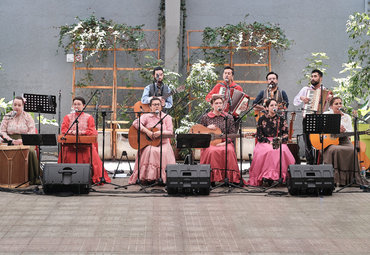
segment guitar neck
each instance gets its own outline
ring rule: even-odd
[[[353,136],[355,135],[355,132],[346,132],[342,133],[333,135],[336,137],[340,137]],[[368,131],[359,131],[358,130],[357,135],[367,134],[370,132]]]

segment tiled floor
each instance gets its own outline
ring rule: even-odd
[[[167,196],[162,186],[156,186],[148,189],[148,193],[139,190],[138,186],[131,186],[126,189],[116,189],[111,185],[95,187],[96,192],[91,192],[87,195],[61,196],[66,194],[40,195],[30,192],[20,193],[0,192],[0,254],[210,254],[296,254],[300,253],[337,254],[370,254],[370,193],[363,192],[360,188],[352,187],[330,196],[318,197],[293,197],[288,195],[285,187],[276,188],[264,193],[249,192],[237,189],[225,194],[228,189],[221,187],[213,190],[209,196]],[[126,184],[129,178],[114,178],[113,182],[120,185]]]

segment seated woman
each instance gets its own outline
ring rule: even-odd
[[[212,170],[211,175],[211,181],[213,186],[216,182],[220,182],[224,181],[225,177],[225,146],[226,141],[224,138],[221,143],[220,143],[215,146],[211,145],[207,148],[201,149],[200,164],[210,164]],[[200,123],[201,124],[211,130],[216,130],[218,127],[223,133],[226,132],[225,125],[225,120],[224,116],[227,114],[227,126],[229,129],[228,134],[236,134],[235,125],[233,125],[234,120],[232,116],[226,113],[218,110],[223,108],[224,101],[222,96],[215,93],[212,97],[210,102],[212,106],[213,110],[202,116]],[[230,182],[236,183],[240,183],[240,173],[239,169],[236,155],[233,143],[233,139],[228,138],[227,147],[227,176]]]
[[[160,178],[160,146],[154,146],[148,145],[140,151],[140,176],[138,176],[138,154],[136,157],[134,171],[129,180],[129,184],[135,184],[140,177],[141,182],[150,182],[155,181]],[[140,132],[144,133],[149,137],[156,139],[160,139],[160,131],[161,127],[159,123],[156,127],[159,131],[152,132],[150,128],[154,127],[163,116],[161,100],[158,98],[151,98],[149,105],[151,112],[141,116],[140,121]],[[165,184],[166,180],[166,174],[165,169],[168,164],[175,164],[176,162],[173,150],[169,139],[162,139],[162,179]],[[173,125],[171,116],[167,115],[163,121],[163,134],[173,134]],[[137,130],[139,127],[139,119],[136,119],[132,124]]]
[[[35,123],[33,117],[27,112],[23,111],[24,105],[24,100],[21,96],[16,96],[13,101],[13,110],[7,115],[11,115],[15,114],[14,117],[4,117],[1,124],[0,129],[1,134],[6,140],[11,141],[13,145],[22,145],[21,134],[35,134],[36,132]],[[35,146],[30,146],[28,168],[29,178],[30,184],[41,184],[40,179],[39,181],[40,171],[39,162],[35,153]]]
[[[90,115],[86,113],[82,113],[78,120],[79,121],[78,130],[78,135],[80,136],[97,135],[98,133],[95,127],[94,118]],[[92,145],[92,179],[93,183],[99,183],[101,179],[102,175],[102,162],[98,154],[98,147],[97,143]],[[58,159],[58,163],[76,163],[76,148],[75,144],[66,144],[61,151]],[[90,164],[90,148],[86,146],[78,146],[78,163]],[[79,113],[70,113],[64,117],[63,122],[61,128],[61,133],[65,134],[69,128],[75,120]],[[84,98],[80,97],[75,97],[73,100],[73,109],[79,111],[83,109],[86,103]],[[76,135],[76,124],[74,124],[72,128],[69,130],[68,135]],[[108,175],[104,168],[104,177],[106,182],[112,182]]]
[[[340,185],[346,185],[352,182],[353,178],[353,173],[355,173],[355,177],[358,184],[364,185],[368,185],[368,182],[364,179],[360,177],[360,173],[358,161],[354,164],[354,147],[350,140],[348,136],[339,138],[339,145],[331,145],[327,147],[324,151],[324,155],[323,159],[325,164],[332,164],[335,170],[334,177],[334,182]],[[340,97],[333,97],[329,103],[331,110],[323,113],[326,114],[341,114],[341,122],[340,131],[341,133],[348,132],[353,132],[352,124],[352,120],[350,116],[342,112],[339,108],[343,107],[342,105],[342,101]],[[356,165],[356,170],[353,166]]]
[[[281,177],[285,182],[288,165],[296,163],[294,157],[286,144],[288,139],[288,129],[286,120],[278,116],[275,111],[276,111],[278,107],[275,99],[270,99],[265,103],[268,111],[267,114],[260,117],[258,121],[257,130],[257,143],[253,152],[253,160],[249,172],[249,177],[248,184],[255,186],[270,185],[275,181],[278,181],[280,177],[280,161],[281,159]],[[273,138],[278,138],[282,136],[282,142],[277,149],[273,149]],[[280,145],[282,150],[282,155],[280,159]]]

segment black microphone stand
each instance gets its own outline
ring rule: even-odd
[[[141,138],[140,140],[141,124],[141,115],[145,113],[143,110],[138,112],[132,112],[138,115],[138,123],[137,136],[138,148],[137,153],[138,161],[137,159],[138,171],[138,177],[135,183],[131,184],[124,185],[115,187],[115,189],[122,188],[128,189],[126,187],[137,184],[142,188],[139,190],[144,190],[147,194],[148,192],[144,186],[142,185],[140,177],[140,165],[141,153],[140,144]]]
[[[233,187],[229,190],[229,192],[236,188],[242,189],[248,191],[250,190],[244,188],[245,186],[249,187],[264,188],[259,186],[248,185],[244,184],[243,174],[242,167],[243,156],[242,149],[242,119],[252,111],[256,105],[260,104],[260,102],[264,100],[263,99],[262,97],[258,102],[254,103],[250,109],[248,110],[235,121],[229,128],[230,129],[233,125],[237,126],[236,125],[239,121],[239,141],[240,161],[240,180],[239,185],[236,185],[232,184]],[[225,131],[228,132],[229,132],[229,130]]]
[[[224,176],[224,182],[222,182],[218,185],[214,187],[211,188],[211,191],[212,190],[224,185],[227,187],[231,186],[237,186],[234,184],[229,182],[229,179],[227,173],[227,162],[228,148],[227,150],[228,144],[228,132],[225,132],[225,157]],[[227,101],[229,105],[229,112],[231,107],[232,109],[232,103],[230,87],[229,88],[228,80],[226,80],[227,90],[226,95],[228,96]],[[227,126],[228,119],[228,114],[229,116],[228,112],[224,117],[225,121],[225,131],[228,131],[228,124]]]
[[[72,127],[76,124],[76,165],[78,162],[78,140],[79,132],[78,125],[79,121],[78,120],[81,115],[85,110],[87,106],[90,102],[97,92],[99,90],[96,90],[92,96],[90,98],[83,108],[80,112],[78,116],[76,117],[74,121],[70,126],[64,135],[61,139],[62,140],[66,140],[66,136]]]
[[[58,103],[59,103],[58,112],[58,134],[62,133],[61,132],[61,90],[59,90]],[[59,155],[61,147],[60,143],[58,143],[58,155]]]
[[[358,131],[357,124],[359,119],[357,116],[353,115],[350,116],[354,118],[354,164],[352,173],[353,175],[352,182],[346,185],[340,189],[335,192],[338,192],[348,187],[356,184],[361,186],[361,184],[357,182],[356,177],[356,166],[358,166],[358,147],[357,149],[358,141],[358,137],[357,133]],[[366,187],[367,189],[370,187]],[[360,120],[364,121],[363,119]]]
[[[163,130],[163,121],[165,117],[171,113],[171,111],[172,111],[190,95],[190,93],[189,93],[183,97],[174,107],[170,108],[168,112],[160,119],[152,129],[153,129],[158,125],[160,124],[161,126],[160,133],[161,131],[160,140],[160,177],[156,180],[158,181],[146,187],[152,187],[158,184],[159,185],[163,185],[164,183],[162,177],[162,152],[163,144],[162,146]]]
[[[282,139],[282,128],[284,124],[284,117],[276,112],[276,116],[277,115],[279,119],[278,124],[279,122],[279,127],[278,127],[280,135],[279,139],[281,140],[279,142],[278,140],[279,148],[279,178],[277,182],[269,187],[265,188],[264,191],[264,192],[272,188],[277,186],[277,185],[285,183],[282,177],[282,147],[283,143]],[[278,137],[279,136],[275,137],[278,138]]]
[[[104,169],[105,155],[104,157],[105,151],[105,119],[107,112],[108,111],[102,111],[101,114],[102,114],[103,122],[103,140],[102,149],[103,147],[102,156],[102,170],[100,180],[99,182],[92,185],[93,186],[99,185],[102,184],[108,184],[119,187],[120,185],[115,184],[107,182],[104,176]],[[112,113],[114,111],[109,111],[109,113]]]

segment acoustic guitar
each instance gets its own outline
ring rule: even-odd
[[[210,145],[216,146],[218,144],[222,142],[223,141],[221,140],[226,138],[226,135],[222,135],[221,129],[217,127],[216,126],[216,130],[212,130],[200,124],[196,124],[192,126],[189,132],[189,133],[200,134],[210,134],[211,136],[211,140]],[[251,132],[247,132],[244,136],[245,138],[249,138],[254,139],[255,133]],[[228,134],[227,137],[230,138],[237,138],[241,136],[238,134]]]
[[[161,138],[160,137],[153,139],[149,137],[144,133],[140,131],[140,148],[139,148],[138,143],[138,138],[137,129],[133,126],[131,126],[129,130],[128,137],[130,146],[134,149],[141,149],[149,145],[154,146],[158,146],[160,143]],[[174,138],[177,136],[174,134],[163,134],[162,137],[163,139],[170,138]],[[159,131],[159,129],[157,128],[148,128],[153,132]]]
[[[139,111],[146,112],[151,112],[151,109],[149,108],[149,104],[144,104],[140,101],[139,101],[135,103],[134,107],[134,111],[137,112],[141,112]],[[164,99],[164,100],[173,95],[180,92],[184,91],[185,87],[185,85],[182,85],[180,86],[171,92],[160,97],[158,98]]]
[[[324,134],[323,137],[323,147],[324,149],[328,147],[330,145],[338,145],[339,143],[339,138],[341,137],[352,136],[356,133],[352,132],[343,132],[345,133],[335,134]],[[320,141],[320,134],[310,134],[310,138],[312,146],[318,150],[321,150],[322,148],[322,144]],[[366,130],[368,131],[361,131],[357,132],[357,135],[368,134],[369,134],[370,130]]]

